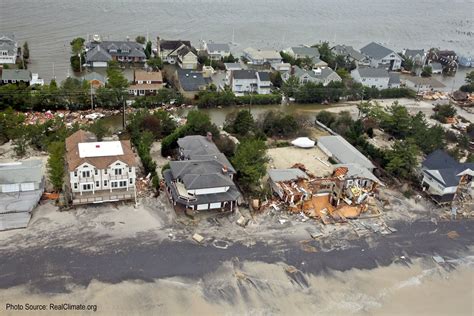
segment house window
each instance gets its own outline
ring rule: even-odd
[[[74,171],[74,177],[77,177],[78,174],[77,171],[78,170]]]
[[[122,187],[126,187],[127,185],[127,181],[120,181],[119,186]]]
[[[82,177],[86,178],[90,177],[90,171],[83,171],[82,173]]]
[[[115,175],[122,175],[122,169],[114,169],[115,171]]]
[[[96,169],[94,169],[95,175],[98,175],[98,170]]]
[[[131,174],[132,171],[132,167],[129,167],[129,171]]]
[[[130,184],[133,184],[133,178],[130,178],[129,180]]]
[[[96,187],[100,187],[100,182],[98,181],[96,181]]]
[[[83,184],[82,187],[83,191],[90,191],[92,188],[91,184]]]
[[[109,174],[108,173],[108,169],[105,169],[104,172],[105,175]]]
[[[117,188],[118,186],[118,182],[111,182],[111,187],[113,188]]]
[[[78,184],[76,183],[74,183],[74,189],[77,189],[78,188]]]
[[[108,184],[108,181],[106,180],[104,180],[104,186],[105,188]]]

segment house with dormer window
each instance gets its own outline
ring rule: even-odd
[[[67,191],[71,200],[73,205],[109,202],[125,200],[136,200],[136,190],[135,186],[137,165],[136,161],[136,157],[132,150],[130,141],[126,140],[118,141],[106,141],[98,142],[92,133],[80,130],[66,139],[67,184]]]
[[[105,41],[101,42],[91,42],[86,45],[86,64],[90,67],[100,68],[101,67],[107,67],[109,61],[113,60],[122,63],[143,63],[146,61],[146,57],[143,45],[132,41]]]

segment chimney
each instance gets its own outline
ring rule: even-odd
[[[227,165],[226,167],[225,164],[222,168],[222,171],[224,175],[227,175],[228,171]]]
[[[209,142],[213,142],[213,136],[211,132],[207,132],[206,137]]]

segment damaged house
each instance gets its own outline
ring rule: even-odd
[[[40,160],[31,160],[28,161],[0,164],[0,230],[4,230],[20,228],[26,228],[30,220],[32,211],[38,203],[44,191],[44,175],[43,165]]]
[[[170,162],[170,169],[164,171],[163,176],[165,181],[167,194],[175,207],[183,207],[187,211],[194,211],[218,209],[234,211],[233,210],[241,196],[233,181],[233,177],[236,172],[224,154],[222,154],[212,140],[212,134],[208,133],[207,136],[194,135],[183,137],[178,140],[180,160]]]
[[[369,201],[376,191],[377,186],[384,185],[367,169],[357,164],[343,164],[335,166],[333,173],[330,177],[322,178],[315,177],[307,172],[304,166],[300,165],[296,165],[292,168],[288,169],[272,169],[268,171],[269,177],[269,183],[274,195],[278,197],[281,202],[287,206],[290,212],[294,213],[298,213],[302,212],[309,217],[320,219],[324,224],[329,224],[337,222],[345,222],[347,218],[357,218],[361,213],[369,211],[370,205],[374,205],[373,201]],[[377,212],[379,210],[370,210]]]

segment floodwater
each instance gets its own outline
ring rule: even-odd
[[[30,68],[48,80],[55,77],[60,81],[70,74],[69,63],[70,50],[69,43],[74,37],[100,34],[103,39],[134,39],[138,34],[154,39],[158,34],[163,38],[191,39],[196,46],[201,39],[235,43],[233,49],[237,54],[247,46],[279,49],[303,43],[312,44],[327,40],[333,43],[345,43],[358,49],[372,41],[382,42],[398,51],[404,48],[423,48],[438,47],[455,50],[462,54],[474,55],[474,22],[472,10],[473,0],[401,0],[397,1],[351,0],[197,0],[0,0],[0,32],[15,32],[20,44],[28,40],[32,61]],[[456,84],[460,84],[462,77]]]

